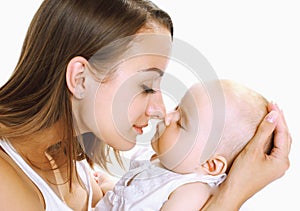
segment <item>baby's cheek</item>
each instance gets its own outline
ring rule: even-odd
[[[180,154],[176,145],[176,134],[172,133],[169,130],[168,132],[163,134],[160,138],[159,140],[158,147],[160,154],[160,160],[161,162],[167,169],[172,170],[173,168],[177,166],[181,159],[177,159],[179,158],[178,155]]]

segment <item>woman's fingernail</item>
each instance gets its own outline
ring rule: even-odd
[[[267,113],[266,119],[268,122],[273,123],[277,120],[278,117],[278,113],[277,112],[273,110],[274,111],[271,111],[268,115]]]

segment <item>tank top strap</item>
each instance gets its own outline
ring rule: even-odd
[[[5,140],[0,140],[0,145],[4,151],[15,163],[28,177],[36,186],[39,189],[43,196],[46,206],[46,211],[58,210],[71,211],[73,210],[65,204],[54,192],[44,180],[32,169],[18,153],[15,149],[10,143],[9,141]],[[83,162],[78,162],[80,163],[78,172],[80,177],[86,186],[88,190],[89,194],[88,205],[89,210],[92,210],[91,206],[92,194],[91,185],[89,180],[88,169],[86,169],[86,167]]]

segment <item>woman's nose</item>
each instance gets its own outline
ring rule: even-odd
[[[162,96],[161,91],[156,91],[156,92],[150,95],[149,97],[148,104],[146,110],[146,115],[150,117],[151,118],[163,119],[164,118],[166,113],[165,106],[163,102],[163,100]]]

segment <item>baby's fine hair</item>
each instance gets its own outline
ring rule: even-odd
[[[236,82],[228,80],[219,80],[222,87],[225,99],[225,124],[223,133],[216,153],[224,155],[227,159],[229,166],[230,166],[234,159],[238,154],[245,146],[251,139],[254,135],[259,125],[267,113],[268,100],[260,94],[254,90],[247,87]]]

